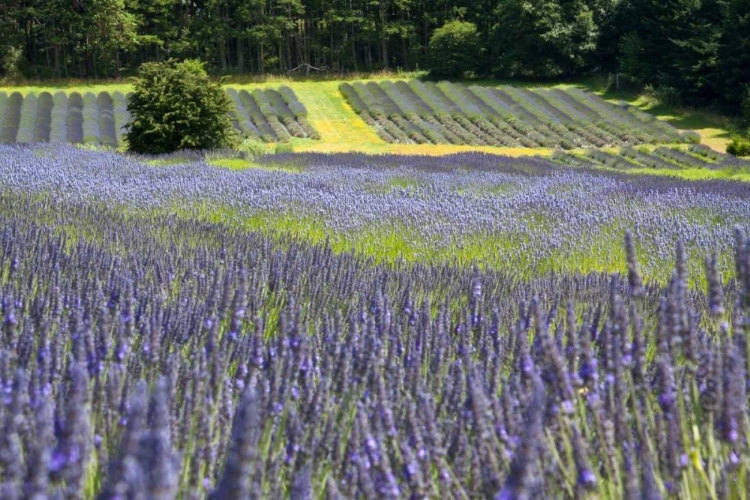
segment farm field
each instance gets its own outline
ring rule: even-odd
[[[648,101],[617,93],[605,94],[606,100],[600,100],[584,86],[566,85],[552,88],[544,86],[533,87],[533,93],[521,86],[511,92],[520,103],[513,103],[509,109],[500,109],[505,118],[490,109],[491,117],[499,126],[482,119],[478,122],[500,136],[505,142],[488,138],[468,117],[476,118],[471,109],[468,116],[454,105],[448,106],[440,113],[440,119],[448,120],[456,126],[454,115],[474,132],[470,132],[459,126],[459,132],[467,140],[455,140],[457,136],[446,133],[454,142],[419,144],[408,137],[397,143],[387,142],[377,134],[380,127],[372,127],[353,109],[340,89],[341,83],[333,81],[316,82],[290,82],[226,86],[234,105],[234,127],[244,135],[258,139],[261,128],[266,142],[290,142],[295,151],[324,152],[332,153],[353,151],[380,154],[442,155],[462,152],[481,151],[515,156],[551,153],[554,148],[595,144],[612,146],[648,143],[684,143],[687,139],[700,141],[722,152],[728,141],[725,125],[715,118],[662,106],[655,107]],[[272,115],[269,120],[282,124],[274,129],[253,103],[258,90],[276,93],[283,87],[290,89],[304,109],[297,108],[296,120],[308,123],[291,124],[293,131],[286,130],[285,121],[292,121],[287,111],[263,108]],[[133,91],[128,84],[73,87],[61,91],[66,95],[124,96]],[[535,94],[574,96],[582,101],[575,103],[576,108],[590,104],[587,113],[598,112],[609,116],[609,125],[594,117],[583,117],[580,109],[572,109],[558,97],[551,98],[544,107],[526,96]],[[0,88],[0,106],[13,94],[34,95],[37,101],[42,94],[58,95],[61,90],[49,87]],[[499,87],[486,81],[481,85],[468,85],[469,93],[479,92],[495,106],[501,106],[493,96]],[[414,87],[421,83],[411,80],[370,80],[356,86]],[[26,111],[27,132],[18,136],[19,141],[31,141],[38,117],[30,117],[33,111],[30,104]],[[94,130],[99,111],[90,96],[80,109],[90,103],[90,110],[83,119]],[[16,118],[11,114],[5,137],[18,133],[15,121],[20,119],[21,109]],[[105,122],[99,133],[99,144],[112,142],[107,136],[112,134]],[[124,108],[114,108],[115,123],[124,123],[128,120]],[[509,141],[507,134],[497,132],[500,126],[517,138]],[[121,146],[122,129],[116,126],[115,135]],[[59,133],[49,140],[63,139],[62,127],[58,126]],[[57,110],[58,122],[66,118],[64,111]],[[617,131],[624,139],[617,139],[606,131]],[[510,126],[506,119],[516,123],[523,133]],[[573,122],[561,122],[560,112]],[[40,124],[44,123],[45,110],[41,108]],[[96,144],[96,137],[89,136],[89,143]],[[76,142],[81,134],[74,132],[72,137]],[[439,87],[458,87],[442,82]],[[474,131],[487,140],[476,138]],[[404,117],[400,122],[409,128]],[[537,141],[526,137],[529,132]],[[508,91],[508,85],[498,86]],[[631,135],[634,126],[637,136]],[[430,121],[440,120],[434,115]],[[77,130],[75,116],[73,130]]]
[[[618,106],[607,103],[597,96],[574,88],[529,89],[509,86],[493,87],[467,86],[445,82],[435,83],[412,80],[408,82],[397,81],[341,83],[340,90],[356,113],[388,143],[448,144],[482,146],[574,149],[580,147],[599,147],[653,143],[672,143],[698,141],[696,135],[680,134],[677,130],[632,106]]]
[[[123,135],[127,132],[125,125],[132,119],[127,107],[128,92],[103,90],[97,93],[90,91],[82,93],[75,91],[69,93],[59,90],[53,92],[45,91],[24,93],[16,91],[10,93],[0,91],[0,144],[67,143],[116,148],[124,146]],[[246,138],[271,143],[289,143],[292,137],[299,139],[320,139],[319,135],[307,120],[307,110],[289,86],[282,86],[277,89],[255,89],[250,92],[244,90],[226,89],[232,104],[231,119],[236,130]]]
[[[750,182],[750,161],[717,152],[724,133],[717,122],[664,114],[634,100],[628,105],[575,87],[518,87],[378,80],[227,86],[234,125],[256,150],[185,152],[156,156],[122,154],[127,86],[83,89],[0,89],[0,498],[318,499],[721,498],[747,500],[750,489]]]

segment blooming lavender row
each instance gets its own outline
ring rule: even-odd
[[[229,225],[145,212],[130,213],[95,202],[0,189],[0,250],[2,335],[0,339],[0,496],[11,500],[23,498],[389,498],[742,498],[750,466],[747,317],[750,312],[750,242],[739,227],[734,233],[736,266],[726,287],[713,254],[705,260],[706,291],[690,290],[685,245],[677,242],[672,277],[666,288],[644,281],[636,249],[646,241],[624,234],[626,272],[621,276],[565,274],[520,281],[507,272],[425,263],[374,264],[372,259],[305,243],[283,234],[270,238]],[[533,163],[514,166],[527,177],[535,176]]]
[[[491,155],[471,154],[435,158],[402,156],[332,155],[281,155],[259,159],[265,167],[236,172],[210,167],[203,160],[154,168],[145,159],[106,152],[83,151],[69,146],[52,145],[32,148],[5,147],[0,155],[0,186],[37,193],[53,193],[61,199],[95,201],[111,205],[198,213],[208,208],[231,220],[268,218],[269,229],[281,228],[269,214],[283,215],[302,232],[308,227],[341,243],[367,241],[362,237],[388,234],[408,240],[413,255],[463,255],[470,261],[474,244],[483,250],[480,263],[507,266],[523,274],[561,270],[561,266],[584,259],[587,269],[601,269],[601,262],[617,263],[612,249],[618,247],[615,233],[631,226],[639,240],[647,242],[642,248],[644,273],[665,280],[664,263],[671,259],[671,246],[681,237],[692,251],[714,244],[721,255],[729,255],[733,244],[731,225],[746,221],[750,215],[749,187],[745,184],[718,181],[695,183],[665,178],[639,178],[587,168],[563,168],[544,158],[508,158]],[[701,260],[693,253],[691,265]],[[722,269],[729,269],[725,258]]]
[[[659,169],[663,171],[689,169],[699,169],[714,170],[734,168],[750,171],[750,161],[737,158],[733,156],[716,152],[695,144],[686,150],[676,148],[660,147],[652,151],[645,149],[637,149],[630,147],[621,148],[618,155],[599,150],[591,149],[582,154],[577,154],[562,152],[556,152],[552,157],[553,161],[562,164],[590,168],[605,167],[624,170],[636,168],[642,168]]]
[[[369,124],[383,130],[382,137],[391,142],[424,142],[518,147],[560,147],[564,149],[642,144],[647,142],[664,143],[699,142],[699,138],[692,134],[681,133],[669,125],[631,107],[613,105],[590,93],[575,89],[529,89],[504,86],[494,88],[474,86],[468,87],[448,82],[436,83],[413,80],[409,82],[393,82],[341,84],[340,89],[355,111]]]

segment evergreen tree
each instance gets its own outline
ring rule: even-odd
[[[588,2],[583,0],[509,0],[499,5],[492,50],[497,60],[496,73],[502,76],[519,76],[552,77],[575,74],[584,70],[590,65],[591,57],[595,51],[598,31],[594,21],[594,14]]]
[[[715,76],[715,86],[717,87],[721,103],[731,112],[738,113],[743,99],[750,97],[747,88],[750,83],[750,0],[730,0],[727,14],[719,41],[717,68]]]
[[[478,68],[477,64],[480,59],[481,49],[480,37],[474,24],[461,21],[451,21],[435,31],[429,41],[430,66],[432,74],[439,76],[461,77],[467,73],[476,71]]]
[[[146,63],[142,65],[134,84],[134,93],[128,104],[128,109],[132,116],[126,137],[131,152],[150,154],[162,154],[184,149],[212,149],[231,146],[236,138],[229,115],[231,104],[227,95],[221,86],[210,81],[202,63],[191,59],[180,63],[172,59],[161,63]]]

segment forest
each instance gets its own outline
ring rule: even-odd
[[[650,85],[667,98],[683,104],[716,106],[726,112],[739,114],[750,80],[750,0],[260,0],[3,0],[0,4],[0,76],[7,80],[64,78],[105,79],[131,76],[142,62],[170,59],[199,58],[216,74],[285,74],[291,71],[333,73],[337,75],[378,71],[430,71],[434,76],[491,78],[557,79],[596,74],[620,74],[639,87]]]

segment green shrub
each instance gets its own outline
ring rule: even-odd
[[[436,30],[430,39],[428,48],[430,69],[432,74],[439,76],[448,76],[459,77],[477,70],[481,45],[481,41],[476,27],[473,23],[460,21],[451,21]]]
[[[277,154],[286,154],[293,153],[294,151],[293,145],[290,143],[279,143],[275,146],[274,153]]]
[[[728,145],[726,150],[728,154],[734,155],[739,157],[750,156],[750,138],[737,136],[732,139],[732,141]]]
[[[242,141],[242,142],[237,149],[243,156],[245,158],[253,159],[257,157],[273,153],[275,150],[273,146],[253,138],[249,138]]]
[[[171,59],[161,63],[146,63],[141,66],[134,83],[134,93],[128,104],[128,109],[132,116],[131,122],[126,125],[128,131],[125,137],[132,152],[150,154],[163,154],[185,149],[216,149],[235,146],[238,140],[228,113],[232,108],[231,101],[220,85],[211,82],[200,61],[190,60],[179,62]]]

